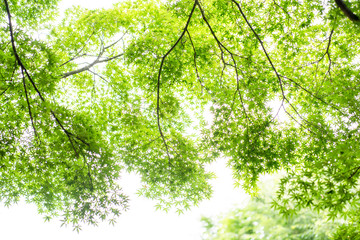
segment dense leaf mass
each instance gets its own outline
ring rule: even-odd
[[[65,215],[65,223],[72,222],[76,227],[80,222],[95,223],[112,215],[117,216],[127,207],[127,198],[121,190],[120,170],[135,172],[141,176],[143,184],[140,194],[157,200],[159,209],[174,206],[181,212],[212,194],[208,181],[213,175],[204,169],[207,164],[219,157],[226,157],[238,183],[251,193],[255,193],[257,179],[262,174],[284,170],[289,173],[281,182],[275,207],[287,214],[306,206],[319,210],[328,209],[331,216],[352,216],[359,208],[359,119],[360,115],[359,76],[359,24],[355,17],[360,11],[360,3],[356,1],[284,1],[189,0],[169,1],[123,1],[108,9],[88,10],[77,7],[67,10],[62,20],[56,19],[57,4],[55,0],[30,1],[2,0],[0,24],[0,84],[1,112],[0,116],[1,198],[8,205],[23,198],[38,205],[40,210],[49,216],[60,214]]]

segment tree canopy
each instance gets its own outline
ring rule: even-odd
[[[47,218],[62,214],[65,224],[70,223],[77,227],[82,223],[96,224],[100,220],[112,220],[128,207],[127,195],[121,191],[120,171],[137,172],[141,177],[143,186],[138,193],[158,201],[158,208],[167,209],[173,206],[180,212],[211,196],[211,187],[207,181],[214,175],[205,169],[206,165],[219,158],[227,159],[237,183],[250,193],[256,193],[259,175],[283,170],[288,173],[281,181],[274,207],[284,214],[290,214],[304,207],[329,211],[331,219],[339,215],[356,219],[355,213],[359,210],[360,135],[359,128],[360,106],[359,87],[359,1],[263,0],[234,0],[122,1],[107,9],[90,10],[77,7],[67,10],[63,19],[58,18],[57,0],[1,0],[0,21],[0,160],[0,197],[7,206],[22,198],[34,203]]]

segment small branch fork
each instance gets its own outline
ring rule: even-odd
[[[262,40],[261,40],[259,35],[256,32],[248,20],[241,7],[239,3],[235,0],[231,0],[236,6],[238,9],[242,17],[245,21],[248,26],[253,33],[260,44],[263,51],[266,56],[266,57],[278,80],[282,95],[282,102],[277,112],[277,114],[278,114],[281,108],[284,108],[285,111],[284,104],[284,100],[285,100],[289,103],[292,108],[294,108],[288,99],[286,98],[281,77],[274,65],[264,45]],[[277,115],[275,115],[274,120]]]
[[[81,68],[71,71],[67,72],[62,74],[61,78],[66,78],[73,75],[86,71],[87,71],[97,64],[107,62],[118,58],[124,55],[123,54],[123,53],[110,57],[103,59],[101,59],[103,54],[104,54],[105,50],[117,43],[119,40],[114,43],[101,49],[99,54],[97,56],[96,60],[89,64]],[[86,54],[85,54],[81,56],[86,56]]]
[[[313,133],[310,129],[306,128],[298,121],[285,109],[284,104],[284,100],[285,100],[299,117],[299,118],[307,123],[307,124],[312,125],[312,124],[307,121],[307,120],[303,118],[297,110],[286,96],[284,90],[282,77],[285,77],[281,75],[280,75],[273,63],[265,47],[263,42],[260,37],[250,23],[243,11],[239,3],[235,0],[231,0],[236,6],[238,9],[242,17],[245,21],[248,26],[253,33],[260,44],[263,51],[276,76],[277,79],[281,90],[282,96],[282,102],[279,108],[278,113],[280,110],[280,108],[283,108],[286,113],[302,127],[303,127],[312,133]],[[328,46],[326,51],[322,58],[326,55],[329,57],[329,61],[331,61],[329,51],[330,44],[333,31],[332,30],[330,36]],[[334,107],[334,106],[328,103],[321,99],[316,97],[316,99],[317,99],[333,107]],[[307,90],[306,90],[298,84],[296,84],[296,85],[301,87],[301,89],[306,91],[307,93],[311,93]],[[341,112],[340,110],[335,107],[336,111],[337,110]],[[288,78],[291,81],[295,83],[296,82]],[[311,94],[314,98],[316,96],[312,94]]]
[[[95,33],[95,31],[93,31],[86,41],[85,42],[85,43],[77,52],[73,57],[64,63],[61,64],[60,67],[67,64],[68,63],[75,60],[76,59],[80,57],[85,55],[86,54],[81,54],[80,56],[80,54],[86,46],[87,45],[91,38]]]
[[[63,74],[62,78],[65,78],[71,75],[85,71],[89,69],[94,65],[100,63],[110,61],[119,57],[123,56],[123,54],[119,54],[112,57],[109,57],[105,59],[100,60],[100,59],[105,51],[106,50],[112,47],[122,40],[127,33],[127,30],[121,37],[112,43],[102,49],[98,55],[96,56],[97,58],[94,62],[88,65],[88,67],[84,67],[84,68],[76,70],[66,73]],[[86,53],[80,54],[89,42],[91,38],[95,33],[95,31],[92,32],[92,33],[85,42],[83,46],[77,52],[73,57],[60,65],[60,67],[66,65],[66,64],[75,60],[81,57],[88,56],[95,57],[92,55],[90,55]]]
[[[7,0],[4,0],[5,5],[9,23],[10,35],[12,47],[17,63],[20,66],[23,77],[23,82],[28,108],[29,113],[35,135],[36,136],[38,136],[35,126],[32,113],[27,90],[26,86],[25,77],[26,76],[37,93],[42,102],[46,102],[45,98],[43,96],[37,87],[35,83],[22,62],[18,54],[17,49],[15,45],[15,41],[13,31],[10,11],[9,7],[8,2]],[[50,112],[53,117],[62,130],[66,135],[68,139],[71,144],[74,151],[77,157],[80,155],[75,147],[72,137],[73,137],[80,141],[86,145],[89,145],[85,141],[76,136],[67,130],[65,128],[62,124],[58,117],[56,115],[54,111],[50,109]]]
[[[197,61],[196,60],[197,54],[195,46],[193,42],[190,34],[188,30],[186,30],[187,33],[190,40],[191,45],[193,49],[194,55],[194,64],[196,76],[199,83],[201,87],[201,93],[203,93],[203,89],[205,89],[211,96],[212,94],[209,89],[205,86],[200,77],[197,65]]]
[[[327,73],[330,77],[330,82],[331,80],[331,72],[332,61],[329,50],[330,50],[330,48],[333,32],[334,34],[334,29],[332,29],[328,38],[328,44],[325,53],[323,55],[317,62],[316,73],[317,71],[319,63],[324,59],[325,55],[326,56],[328,57],[329,63],[328,68],[321,83],[319,88],[316,95],[322,86],[325,80]],[[315,77],[316,79],[316,74]]]
[[[279,82],[283,98],[286,98],[284,92],[282,80],[271,59],[263,43],[263,42],[252,26],[243,12],[241,7],[239,3],[235,0],[232,0],[232,1],[237,7],[241,15],[245,21],[248,26],[251,30],[260,44],[266,57],[272,68]]]
[[[225,63],[224,56],[224,50],[230,55],[231,59],[234,64],[234,66],[236,77],[236,90],[234,94],[234,97],[235,97],[236,93],[238,94],[240,101],[241,102],[244,114],[246,117],[247,123],[250,119],[247,113],[243,99],[240,89],[239,76],[237,64],[233,55],[238,56],[232,52],[226,47],[224,46],[220,40],[219,40],[211,26],[206,17],[204,11],[201,6],[199,2],[196,0],[196,4],[197,4],[200,10],[202,17],[209,29],[211,33],[218,45],[221,52],[221,61],[223,62],[224,66],[223,70],[225,70],[225,66],[230,64]],[[234,104],[235,98],[234,99],[232,105]],[[229,115],[229,117],[231,113],[230,111]],[[231,110],[232,112],[232,107]]]
[[[172,46],[165,54],[162,58],[161,61],[158,74],[157,89],[157,107],[156,111],[157,115],[157,123],[159,132],[166,150],[167,155],[169,160],[169,165],[171,165],[171,158],[169,152],[169,148],[162,130],[160,118],[160,98],[161,76],[164,63],[167,57],[174,49],[182,39],[186,32],[189,36],[190,42],[192,47],[194,51],[194,62],[195,66],[196,76],[202,88],[204,87],[201,81],[198,70],[196,62],[196,51],[189,32],[188,29],[189,24],[195,10],[197,6],[200,11],[202,17],[211,33],[218,45],[221,52],[221,59],[224,64],[224,67],[229,64],[226,63],[224,59],[224,54],[225,52],[229,54],[234,65],[233,66],[235,70],[236,76],[237,88],[235,92],[234,97],[238,93],[243,109],[245,115],[248,121],[249,117],[247,114],[242,96],[240,91],[239,76],[237,64],[234,55],[237,56],[237,55],[233,53],[219,40],[208,21],[202,8],[198,0],[195,0],[195,2],[188,17],[188,19],[184,28],[176,42]],[[278,72],[271,59],[265,47],[263,42],[250,23],[244,13],[239,3],[235,0],[231,0],[237,7],[242,17],[245,21],[248,26],[253,33],[260,44],[263,51],[270,65],[278,80],[279,85],[281,90],[282,96],[281,104],[276,114],[277,116],[281,108],[293,119],[302,127],[306,129],[302,124],[298,121],[286,110],[284,106],[285,100],[295,112],[301,119],[309,124],[300,114],[297,110],[291,103],[285,94],[282,77]],[[328,45],[328,48],[324,56],[326,55],[330,58],[328,49],[330,49]],[[299,85],[299,84],[295,84],[299,87],[309,93],[309,91]],[[316,98],[324,103],[329,104],[321,99]],[[290,81],[294,82],[294,80],[289,79]],[[312,131],[308,129],[310,132]],[[310,95],[314,96],[313,94]]]

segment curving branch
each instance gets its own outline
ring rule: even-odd
[[[356,168],[355,171],[347,178],[349,179],[353,178],[358,172],[360,170],[360,166]]]
[[[291,18],[290,14],[281,6],[274,0],[273,1],[274,5],[275,5],[279,8],[285,13],[286,13],[289,18]]]
[[[240,5],[236,0],[232,0],[232,1],[237,7],[241,15],[245,21],[248,26],[251,30],[260,44],[263,51],[275,74],[279,82],[279,83],[283,97],[284,98],[286,98],[283,87],[282,79],[281,78],[270,57],[260,37],[256,32],[250,23],[242,10],[241,6]]]
[[[347,16],[351,21],[356,22],[360,22],[360,18],[356,15],[353,12],[344,2],[343,0],[335,0],[336,5],[339,7],[346,17]]]
[[[12,24],[11,17],[10,9],[9,8],[8,1],[4,0],[6,10],[9,24],[9,28],[12,47],[14,55],[18,65],[20,66],[22,73],[25,73],[25,75],[28,79],[38,95],[42,102],[46,102],[45,98],[37,87],[34,81],[24,65],[19,55],[18,54],[15,42]],[[75,135],[70,132],[66,129],[65,128],[55,113],[51,108],[50,112],[53,117],[62,130],[66,135],[68,139],[71,144],[76,156],[79,156],[79,154],[75,147],[73,139],[71,138],[72,136],[76,138],[78,140],[87,145],[90,145]],[[25,79],[24,77],[23,80]]]
[[[332,104],[317,96],[313,93],[294,80],[288,77],[284,76],[282,76],[283,78],[288,80],[293,83],[298,87],[316,99],[326,105],[330,106],[334,109],[336,110],[343,115],[346,116],[346,114],[344,113],[337,107],[333,104]]]
[[[166,142],[165,137],[162,130],[160,120],[160,92],[161,76],[162,70],[165,60],[170,53],[171,53],[181,40],[187,31],[190,21],[193,15],[195,9],[197,5],[197,1],[196,0],[192,8],[185,26],[180,36],[172,47],[163,55],[159,69],[158,75],[157,86],[157,107],[156,111],[157,115],[157,121],[158,129],[164,144],[168,158],[169,162],[169,165],[171,165],[171,157],[170,157],[168,144]]]
[[[206,87],[203,81],[202,81],[198,70],[196,58],[197,58],[197,54],[195,46],[193,42],[190,34],[188,30],[186,30],[187,33],[190,40],[191,45],[193,49],[194,55],[194,64],[196,76],[199,83],[201,87],[201,92],[203,95],[203,89],[205,89],[208,93],[209,95],[213,97],[213,95],[208,87]]]

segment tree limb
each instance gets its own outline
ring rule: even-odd
[[[335,0],[335,2],[337,5],[341,10],[344,14],[346,16],[352,21],[355,22],[359,22],[360,20],[358,16],[354,14],[350,8],[345,4],[343,0]]]
[[[23,85],[25,94],[28,107],[29,114],[33,129],[35,135],[39,140],[39,137],[36,130],[33,118],[31,107],[29,100],[27,89],[26,85],[24,72],[22,68],[21,70],[22,74]]]
[[[79,55],[88,43],[91,38],[95,33],[95,31],[93,31],[91,35],[88,38],[85,43],[82,47],[75,55],[75,56],[70,59],[64,63],[63,63],[59,66],[62,66],[74,60],[79,57],[86,55],[87,54],[83,54],[79,56]]]
[[[86,66],[83,67],[75,70],[64,73],[63,74],[61,78],[65,78],[82,72],[87,71],[95,65],[101,63],[113,60],[122,56],[123,56],[123,53],[121,54],[116,55],[112,57],[111,57],[101,60],[100,59],[103,53],[104,52],[100,52],[100,53],[96,59],[96,60]]]
[[[169,161],[169,165],[171,165],[171,158],[169,152],[169,148],[167,144],[161,127],[160,118],[160,91],[161,75],[163,66],[166,58],[174,49],[183,37],[185,34],[189,25],[191,19],[197,4],[196,0],[192,8],[189,16],[185,26],[180,36],[175,43],[165,54],[162,58],[161,63],[159,68],[157,86],[157,107],[156,111],[157,115],[157,121],[158,129],[166,149],[167,154]]]
[[[34,81],[28,72],[26,68],[22,62],[18,54],[17,49],[15,45],[15,41],[13,31],[11,17],[9,6],[7,0],[4,0],[6,10],[8,18],[9,24],[9,28],[11,41],[13,52],[17,62],[19,65],[21,69],[25,74],[34,88],[40,98],[43,102],[47,102],[43,96],[37,87]],[[85,144],[88,145],[87,143],[76,136],[64,128],[64,127],[61,122],[56,115],[54,111],[50,109],[51,115],[53,116],[55,120],[66,135],[68,139],[71,144],[76,156],[79,156],[78,152],[76,149],[72,139],[71,136],[75,136],[75,138],[81,141]]]
[[[105,51],[106,50],[112,47],[118,43],[120,41],[121,41],[127,32],[125,32],[122,37],[111,44],[102,48],[96,58],[96,60],[86,66],[83,67],[75,70],[64,73],[63,73],[61,78],[65,78],[82,72],[87,71],[92,67],[97,64],[113,60],[122,56],[123,56],[123,53],[116,55],[115,56],[106,58],[107,59],[100,60]],[[75,57],[71,59],[65,63],[61,65],[61,66],[77,58],[78,58],[78,56],[75,56]],[[80,56],[85,56],[87,55],[86,53]],[[92,35],[88,38],[90,39],[90,38]],[[82,51],[82,50],[83,49],[79,50]]]

